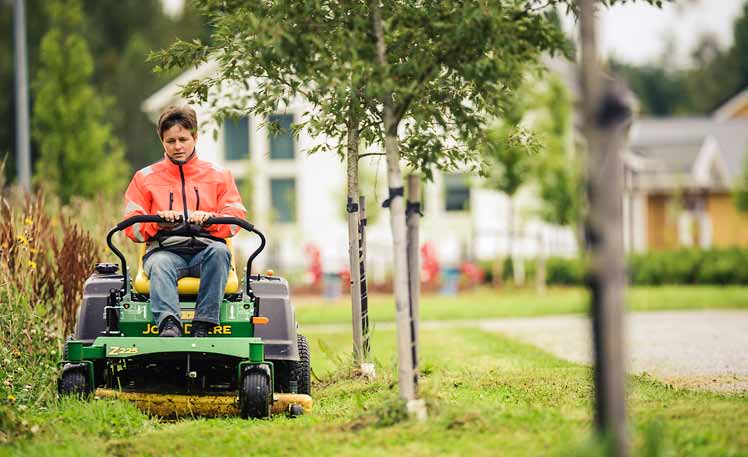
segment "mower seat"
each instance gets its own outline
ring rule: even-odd
[[[133,288],[135,292],[143,294],[148,294],[150,290],[150,284],[149,279],[144,270],[143,265],[143,257],[146,251],[146,246],[143,242],[140,248],[138,268],[138,272],[133,283]],[[230,269],[224,293],[229,294],[238,293],[240,289],[238,277],[236,273],[234,255],[231,240],[226,238],[226,243],[231,255],[231,260]],[[200,278],[194,277],[184,277],[179,279],[177,284],[178,294],[183,295],[197,295],[199,288]]]

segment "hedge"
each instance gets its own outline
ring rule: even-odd
[[[668,251],[655,251],[630,255],[626,260],[630,283],[634,285],[691,284],[732,285],[748,285],[748,249],[736,248],[724,249],[684,249]],[[581,259],[552,257],[546,261],[546,276],[548,284],[565,285],[584,285],[585,268]],[[535,269],[534,260],[527,260],[526,271]],[[491,264],[480,262],[484,268]],[[490,282],[490,275],[487,275],[487,282]]]

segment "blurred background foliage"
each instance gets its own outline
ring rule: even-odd
[[[145,60],[148,51],[162,49],[179,38],[185,40],[199,39],[209,41],[209,28],[202,17],[187,3],[182,14],[177,17],[171,17],[164,13],[160,0],[120,0],[116,1],[84,0],[80,3],[80,22],[74,28],[88,46],[93,66],[89,81],[94,92],[104,98],[110,98],[110,102],[103,114],[103,120],[111,125],[110,140],[121,145],[130,168],[135,170],[162,156],[153,125],[139,108],[142,101],[176,75],[172,73],[155,74]],[[11,152],[14,148],[15,135],[14,104],[12,6],[3,0],[0,4],[0,158],[7,155],[5,171],[8,181],[16,174]],[[67,6],[76,4],[63,0],[26,0],[29,74],[32,81],[45,63],[40,51],[42,39],[50,28],[50,9],[55,3]],[[40,144],[37,136],[32,141],[32,158],[36,161],[40,156]],[[30,91],[31,107],[35,106],[40,88],[32,86]]]
[[[672,50],[679,45],[673,42],[658,61],[640,65],[634,65],[613,59],[610,64],[613,71],[623,77],[640,99],[642,113],[653,116],[700,114],[709,113],[748,86],[748,2],[745,3],[741,15],[737,17],[733,25],[733,42],[727,49],[721,47],[717,39],[711,35],[702,35],[694,48],[690,50],[690,63],[684,67],[674,65],[671,61]]]

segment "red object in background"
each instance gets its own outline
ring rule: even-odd
[[[305,246],[305,252],[310,259],[309,263],[308,272],[310,274],[312,281],[312,285],[317,286],[321,284],[323,271],[322,273],[321,253],[319,249],[315,244],[310,243]]]
[[[485,274],[483,270],[476,264],[471,262],[465,261],[460,266],[460,270],[462,274],[464,274],[472,285],[478,285],[482,283],[484,279]]]
[[[440,272],[440,264],[437,257],[434,246],[431,242],[421,245],[421,282],[426,283],[431,283],[438,280]]]
[[[340,276],[342,283],[345,287],[349,287],[350,285],[350,269],[347,267],[340,272]]]

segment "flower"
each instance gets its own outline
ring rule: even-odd
[[[16,399],[16,397],[14,395],[10,394],[7,396],[7,400],[11,403],[15,403]]]
[[[31,270],[35,270],[37,266],[36,262],[32,261],[33,260],[29,260],[28,259],[27,264]]]
[[[33,221],[30,217],[26,217],[24,223],[25,221],[25,225],[29,226],[33,225]]]
[[[17,241],[24,245],[28,244],[29,243],[29,239],[24,235],[22,234],[17,237]]]

